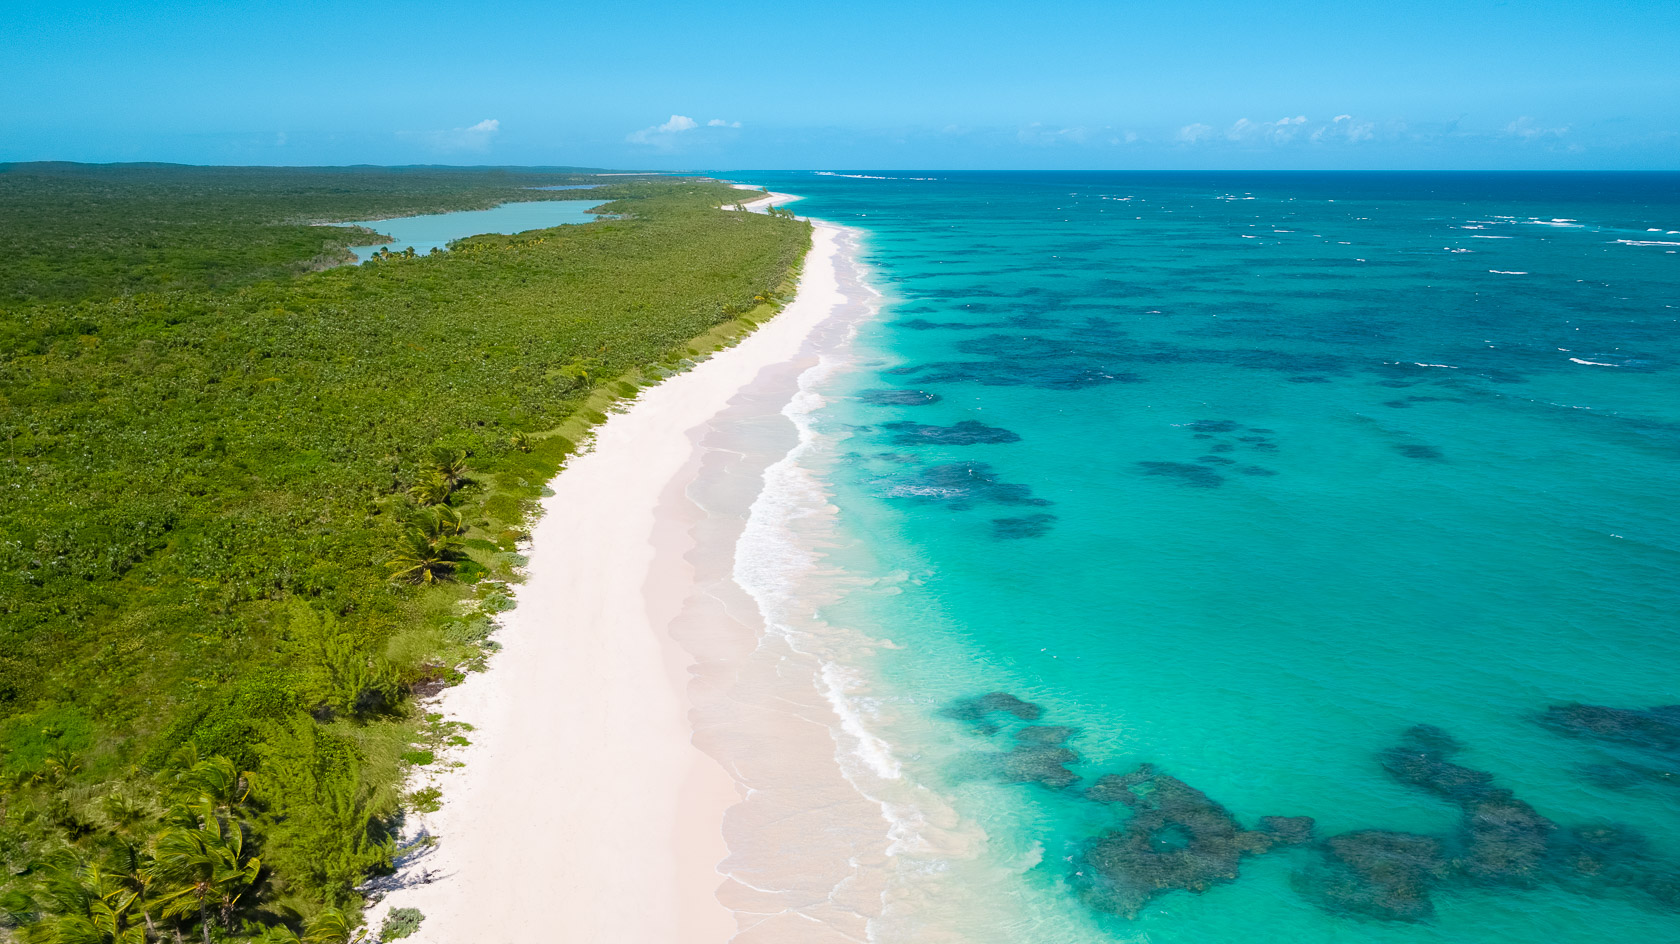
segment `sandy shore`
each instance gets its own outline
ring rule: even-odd
[[[443,807],[416,824],[437,843],[406,859],[387,896],[368,914],[374,928],[390,907],[416,907],[426,916],[414,942],[497,944],[562,941],[664,944],[729,941],[741,931],[763,925],[767,912],[798,911],[799,903],[779,901],[776,887],[745,882],[719,865],[766,861],[726,844],[723,824],[732,807],[753,810],[749,744],[714,733],[742,730],[729,663],[756,648],[762,628],[749,601],[707,614],[731,565],[735,524],[724,526],[707,545],[708,511],[687,494],[710,457],[731,453],[714,423],[732,407],[774,414],[792,395],[799,372],[813,360],[807,343],[846,301],[836,276],[846,232],[819,223],[795,298],[782,313],[735,346],[645,392],[597,429],[593,450],[572,460],[552,483],[529,549],[528,577],[496,638],[502,646],[487,670],[444,694],[435,710],[472,725],[471,743],[425,771],[427,781],[442,789]],[[813,690],[786,747],[833,771],[833,718]],[[736,524],[751,503],[752,468],[713,480],[715,488],[734,480]],[[880,829],[873,825],[833,851],[854,856]],[[879,812],[853,795],[853,820]],[[831,790],[848,791],[835,773],[815,771]],[[756,831],[742,827],[735,837],[749,847]]]
[[[778,192],[770,192],[753,185],[739,184],[733,184],[734,189],[765,194],[761,197],[741,204],[745,209],[755,212],[762,212],[771,206],[780,206],[803,199],[803,196]]]

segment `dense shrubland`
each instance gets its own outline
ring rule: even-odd
[[[416,709],[413,699],[479,667],[521,561],[517,548],[536,497],[610,401],[706,352],[775,308],[809,240],[802,221],[716,211],[738,192],[693,179],[612,184],[610,218],[587,226],[465,240],[446,253],[310,272],[322,254],[358,237],[348,229],[291,225],[296,219],[342,219],[487,205],[569,177],[532,172],[151,170],[0,168],[0,250],[10,255],[0,286],[0,876],[0,919],[25,940],[136,941],[194,935],[339,942],[349,935],[361,881],[390,864],[405,772],[456,731]]]

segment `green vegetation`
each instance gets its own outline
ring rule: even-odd
[[[396,908],[391,910],[382,923],[379,938],[380,942],[390,942],[411,936],[418,928],[423,919],[423,914],[416,908]]]
[[[25,940],[153,941],[181,932],[225,939],[345,941],[367,876],[390,866],[404,777],[461,736],[412,702],[482,666],[497,613],[509,607],[527,521],[546,483],[613,401],[729,342],[781,304],[809,239],[807,224],[784,217],[720,212],[739,192],[705,180],[613,181],[604,220],[585,226],[464,240],[445,253],[315,271],[361,233],[307,223],[473,207],[555,194],[519,189],[581,178],[533,171],[102,168],[0,165],[0,464],[0,920]],[[435,809],[436,790],[423,790],[411,805]]]

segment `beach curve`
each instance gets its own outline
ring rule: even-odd
[[[749,791],[699,748],[691,724],[690,667],[699,659],[693,621],[696,575],[708,558],[690,535],[703,515],[683,496],[701,467],[699,444],[713,420],[764,374],[792,377],[807,339],[842,303],[835,267],[845,237],[838,227],[818,223],[793,302],[757,331],[686,372],[648,389],[596,429],[592,450],[573,458],[553,481],[531,536],[527,580],[516,590],[517,608],[506,615],[489,668],[443,694],[433,709],[471,726],[471,743],[426,772],[444,798],[438,811],[418,816],[410,828],[432,840],[405,857],[384,898],[368,914],[372,926],[392,907],[417,908],[426,916],[415,942],[519,942],[550,940],[635,942],[726,941],[763,921],[729,878],[730,905],[719,900],[720,862],[730,855],[721,827],[726,815]],[[686,649],[667,632],[680,613],[687,619]],[[735,634],[725,647],[741,645],[739,620],[711,641]],[[695,690],[707,690],[707,672],[695,669]]]

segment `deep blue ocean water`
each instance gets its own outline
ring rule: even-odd
[[[906,877],[879,940],[937,940],[939,927],[994,941],[1680,942],[1680,708],[1680,612],[1680,174],[873,173],[876,178],[754,173],[748,181],[804,196],[795,212],[860,228],[883,313],[860,329],[849,368],[827,380],[817,422],[840,532],[826,554],[858,585],[823,615],[883,644],[859,651],[859,705],[911,779],[949,808],[933,817],[946,840],[903,845]]]

